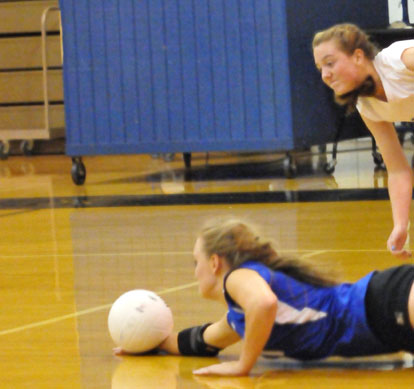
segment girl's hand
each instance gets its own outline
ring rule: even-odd
[[[405,245],[407,238],[407,229],[403,229],[395,227],[392,232],[388,240],[387,245],[388,248],[392,254],[400,258],[404,259],[412,256],[411,251],[406,249],[404,245]]]
[[[230,362],[226,362],[218,364],[212,365],[198,369],[193,371],[193,374],[198,375],[206,375],[229,376],[243,376],[248,374],[249,372],[241,366],[240,361],[232,361]]]
[[[117,356],[124,355],[128,355],[128,353],[124,351],[121,347],[116,347],[111,351],[113,351],[113,355]]]

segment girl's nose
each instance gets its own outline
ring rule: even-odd
[[[323,81],[326,82],[331,78],[332,74],[330,70],[328,69],[326,69],[322,68],[321,75]]]

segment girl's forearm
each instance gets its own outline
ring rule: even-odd
[[[409,221],[412,193],[412,176],[411,169],[408,170],[389,174],[388,185],[388,189],[391,202],[394,227],[398,227],[402,229],[407,229]]]
[[[245,372],[249,372],[256,362],[263,350],[268,340],[272,330],[276,315],[277,307],[276,300],[266,303],[266,302],[253,308],[252,310],[246,313],[246,326],[245,337],[239,361],[242,366],[242,368]]]

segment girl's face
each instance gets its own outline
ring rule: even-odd
[[[340,50],[335,42],[331,40],[322,43],[315,47],[313,52],[315,64],[318,69],[321,73],[321,76],[324,83],[333,90],[335,94],[339,96],[350,92],[360,86],[365,76],[361,71],[361,67],[364,57],[362,50],[358,49],[351,55],[349,55]]]
[[[213,257],[208,257],[204,250],[203,240],[199,237],[196,241],[193,252],[193,254],[195,261],[195,276],[199,284],[199,290],[201,295],[206,298],[214,298],[214,290],[217,283],[217,278],[215,272],[214,260]]]

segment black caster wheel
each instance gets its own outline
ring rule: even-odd
[[[382,156],[379,152],[375,151],[372,154],[375,165],[379,166],[383,165],[384,162]]]
[[[10,147],[9,142],[5,141],[7,142],[0,141],[0,158],[1,160],[5,160],[8,158],[9,154]]]
[[[284,174],[286,178],[293,178],[296,176],[297,172],[297,167],[295,162],[292,156],[291,155],[287,155],[283,160],[283,168]]]
[[[335,169],[337,162],[336,160],[331,160],[333,161],[327,162],[324,165],[324,171],[328,174],[332,174],[335,170]]]
[[[34,144],[34,140],[25,140],[21,142],[20,147],[21,152],[26,156],[34,155],[33,154]]]
[[[186,169],[190,169],[191,167],[191,156],[192,156],[190,152],[184,152],[183,155],[184,164]]]
[[[86,170],[85,166],[80,158],[73,158],[72,160],[72,164],[71,173],[73,182],[77,185],[83,185],[85,181],[86,177]]]

